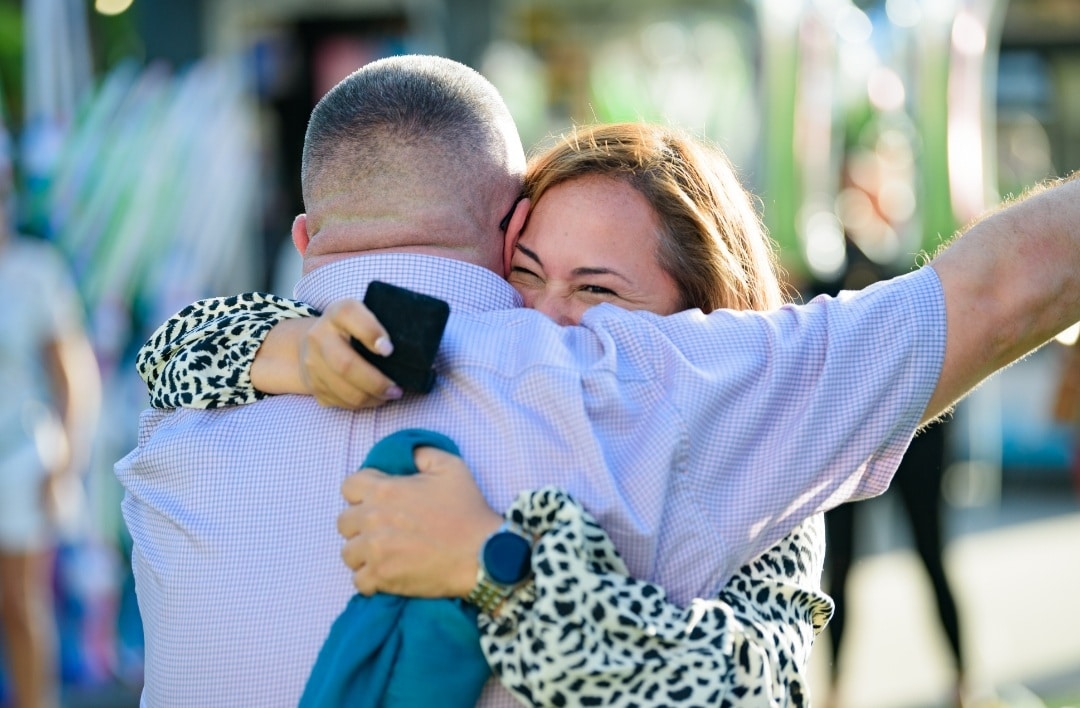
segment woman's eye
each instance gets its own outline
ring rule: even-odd
[[[540,284],[543,282],[540,276],[534,272],[525,268],[518,266],[512,266],[508,280],[513,283],[524,284]]]
[[[608,288],[595,285],[586,285],[581,288],[582,291],[592,295],[618,297],[617,293]]]

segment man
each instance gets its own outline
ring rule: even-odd
[[[305,146],[303,180],[306,211],[294,224],[293,237],[306,262],[296,296],[320,308],[343,297],[360,298],[370,280],[381,279],[447,299],[453,310],[443,343],[440,386],[431,394],[362,413],[320,408],[314,400],[283,395],[237,409],[144,413],[138,448],[116,466],[127,491],[123,509],[135,543],[133,560],[147,635],[146,703],[154,705],[294,704],[327,629],[353,590],[334,526],[342,477],[384,436],[405,427],[435,428],[457,441],[490,505],[505,509],[519,490],[554,484],[575,494],[607,530],[633,575],[662,584],[676,603],[715,592],[740,563],[767,548],[799,521],[838,502],[883,491],[914,430],[986,376],[1080,317],[1080,248],[1067,229],[1079,183],[1053,189],[982,223],[930,268],[858,294],[783,311],[656,318],[609,308],[589,310],[580,328],[561,328],[539,313],[517,309],[518,299],[502,278],[502,218],[517,196],[525,160],[512,121],[493,87],[462,66],[435,58],[401,57],[368,65],[330,92],[313,113]],[[1000,283],[1014,289],[1017,300],[992,299],[988,326],[969,315]],[[482,702],[508,705],[508,694],[490,684]],[[528,205],[513,211],[510,232],[521,229]],[[1025,239],[1021,255],[1007,251],[1013,237]]]

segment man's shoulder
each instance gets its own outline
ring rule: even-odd
[[[586,349],[591,333],[581,327],[561,326],[538,311],[521,308],[460,313],[451,312],[440,352],[458,358],[496,359],[500,361],[529,361],[558,360],[573,352]]]
[[[332,415],[334,410],[322,407],[311,397],[307,396],[283,394],[269,397],[249,404],[216,407],[208,409],[198,408],[180,408],[170,409],[148,408],[141,412],[139,423],[139,444],[143,445],[156,435],[169,431],[191,432],[200,429],[225,429],[236,427],[247,430],[272,429],[278,426],[291,425],[301,416]]]
[[[137,446],[114,467],[121,480],[151,472],[163,474],[171,470],[199,470],[200,475],[213,470],[232,477],[264,468],[294,468],[327,454],[343,454],[348,446],[356,418],[372,414],[368,411],[351,411],[321,406],[310,396],[278,395],[245,405],[209,409],[146,410],[141,414]]]
[[[158,427],[166,420],[177,413],[177,409],[148,408],[142,411],[139,418],[138,433],[138,446],[145,446]]]
[[[484,312],[451,316],[440,350],[440,360],[447,369],[466,375],[478,374],[509,380],[535,380],[536,375],[546,380],[592,380],[596,377],[612,377],[621,382],[654,381],[678,344],[656,327],[656,318],[611,307],[610,318],[603,318],[590,326],[562,326],[535,310],[522,309]]]

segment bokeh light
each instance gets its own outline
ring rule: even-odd
[[[111,16],[119,15],[128,9],[133,4],[133,0],[95,0],[95,10],[101,14]]]

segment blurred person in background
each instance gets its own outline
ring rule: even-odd
[[[5,306],[0,311],[0,395],[0,628],[16,708],[48,708],[59,704],[59,678],[56,622],[54,617],[52,571],[58,530],[71,527],[81,502],[81,476],[88,463],[100,403],[101,385],[98,364],[84,329],[82,307],[71,276],[60,254],[45,241],[19,236],[11,224],[10,180],[0,176],[0,297]]]
[[[955,698],[959,706],[964,689],[964,668],[960,624],[956,602],[944,568],[942,527],[944,503],[941,487],[946,460],[949,418],[934,421],[919,431],[904,454],[891,486],[900,497],[903,511],[912,534],[915,549],[931,583],[941,626],[947,638],[957,676]],[[813,292],[836,296],[843,290],[860,290],[896,275],[896,269],[870,257],[860,246],[860,242],[872,247],[885,234],[895,233],[899,226],[881,206],[885,179],[867,179],[866,168],[869,164],[881,175],[887,168],[879,151],[850,148],[844,167],[843,194],[859,194],[863,208],[856,219],[842,208],[841,215],[845,225],[845,267],[835,279],[815,282]],[[851,501],[830,510],[825,514],[828,549],[826,563],[828,588],[835,605],[833,617],[828,626],[831,652],[830,703],[837,706],[841,675],[839,662],[846,625],[848,576],[855,558],[855,539],[859,504]],[[861,161],[864,174],[857,180],[853,175],[857,161]]]
[[[946,455],[948,422],[940,420],[931,424],[916,435],[900,463],[892,487],[900,495],[901,505],[912,533],[915,549],[931,583],[941,626],[947,639],[957,677],[956,692],[956,705],[961,705],[965,689],[962,638],[957,604],[944,568],[942,527],[944,502],[941,487]],[[834,615],[828,626],[831,652],[831,703],[835,705],[840,676],[839,663],[846,622],[848,576],[854,557],[857,502],[842,505],[826,513],[828,589],[835,603]]]

